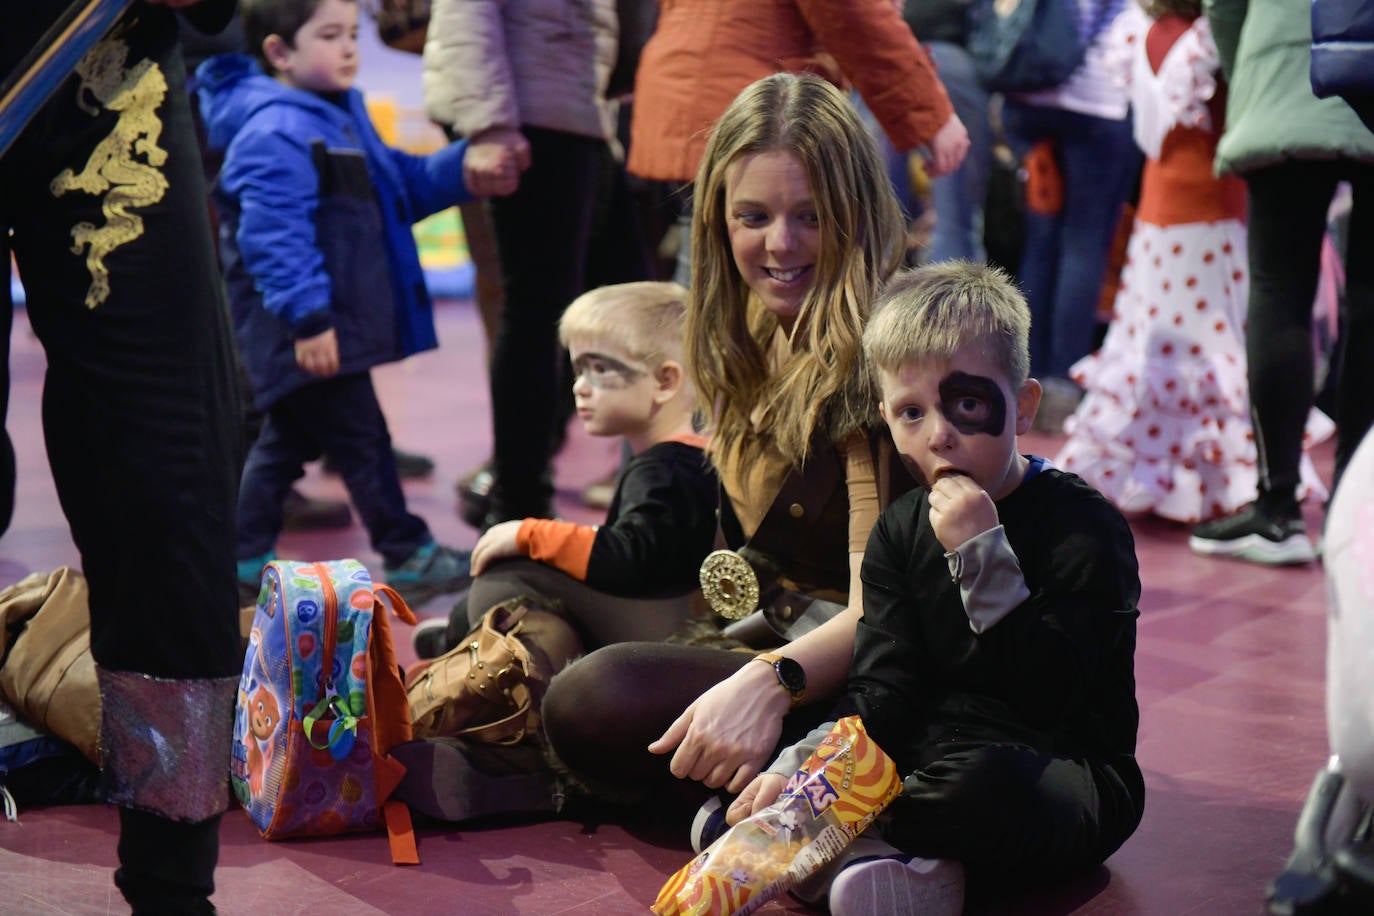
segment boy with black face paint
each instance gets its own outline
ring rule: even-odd
[[[1040,399],[1040,384],[1027,376],[1029,315],[1024,300],[1004,272],[984,265],[955,260],[901,275],[884,292],[864,336],[865,352],[881,392],[880,410],[905,461],[925,484],[884,510],[870,538],[862,569],[865,613],[858,626],[848,690],[829,718],[856,714],[905,775],[903,791],[885,817],[810,883],[809,892],[827,892],[833,914],[888,912],[958,913],[963,904],[965,877],[994,876],[998,884],[1052,881],[1097,866],[1134,832],[1143,813],[1144,785],[1134,756],[1138,718],[1133,669],[1139,578],[1131,533],[1118,511],[1078,477],[1016,450],[1017,435],[1028,431]],[[728,812],[732,823],[767,805],[831,726],[829,721],[784,754],[742,794]]]

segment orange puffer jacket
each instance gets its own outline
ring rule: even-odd
[[[954,111],[929,59],[913,37],[892,0],[662,0],[657,29],[643,50],[635,86],[628,170],[645,178],[669,181],[692,181],[712,126],[741,90],[756,80],[778,71],[812,72],[836,79],[827,56],[859,91],[899,150],[908,150],[930,141]]]

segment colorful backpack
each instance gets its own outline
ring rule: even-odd
[[[408,809],[390,796],[406,771],[389,753],[391,748],[412,739],[408,705],[391,637],[385,602],[400,620],[414,625],[416,619],[402,598],[386,585],[374,590],[368,570],[355,559],[318,563],[274,561],[265,568],[238,693],[230,777],[237,798],[267,840],[378,829],[385,822],[396,864],[419,864]]]

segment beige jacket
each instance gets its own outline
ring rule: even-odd
[[[423,96],[429,118],[452,127],[462,136],[474,137],[489,129],[532,126],[610,140],[615,135],[612,108],[605,98],[605,87],[616,57],[619,31],[614,0],[433,0],[424,51]]]

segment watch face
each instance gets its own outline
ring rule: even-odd
[[[806,679],[804,669],[795,659],[784,657],[775,662],[775,666],[780,682],[784,688],[795,695],[804,692],[806,685]]]

